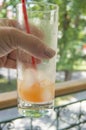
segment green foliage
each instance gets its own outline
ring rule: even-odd
[[[77,66],[78,70],[81,63],[82,66],[82,62],[85,60],[82,57],[82,47],[85,43],[86,45],[86,29],[85,31],[86,25],[86,0],[71,0],[73,1],[67,0],[48,0],[48,2],[52,2],[53,3],[58,4],[59,8],[59,31],[61,35],[59,39],[58,40],[58,49],[59,47],[58,55],[57,70],[74,70],[75,68],[75,66],[77,62]],[[86,70],[86,67],[82,68]],[[86,61],[85,64],[86,66]]]
[[[86,44],[86,11],[86,0],[53,0],[34,0],[38,2],[44,1],[53,3],[58,4],[59,8],[59,30],[58,49],[58,55],[57,70],[71,70],[75,69],[76,63],[79,70],[78,66],[80,66],[84,60],[82,57],[82,47],[85,43]],[[4,0],[4,3],[2,7],[1,6],[0,14],[0,18],[5,17],[7,12],[6,11],[7,7],[12,6],[10,7],[15,8],[17,3],[21,2],[19,1],[21,0],[10,0],[7,2]]]
[[[0,93],[5,92],[16,90],[16,85],[17,83],[15,79],[11,80],[9,84],[8,81],[8,80],[4,78],[0,78]]]
[[[57,70],[72,70],[76,69],[75,65],[76,67],[77,65],[77,70],[81,69],[80,65],[81,63],[81,67],[83,62],[86,59],[83,59],[82,54],[83,53],[82,50],[83,45],[86,44],[86,31],[84,32],[86,24],[86,0],[82,0],[82,3],[81,0],[71,0],[73,1],[67,0],[47,0],[47,2],[53,3],[58,5],[59,7],[59,32],[60,36],[57,37],[59,37],[58,42],[58,55]],[[85,70],[86,70],[86,67],[82,68]],[[85,64],[86,66],[86,61]]]

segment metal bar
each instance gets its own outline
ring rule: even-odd
[[[63,105],[54,107],[54,109],[56,109],[64,107],[77,103],[81,102],[86,101],[86,99],[83,99],[73,102]]]
[[[85,121],[77,123],[78,124],[69,125],[71,126],[61,129],[57,129],[60,130],[67,130],[74,127],[80,126],[82,124],[86,123],[86,119]]]
[[[33,118],[29,119],[31,120],[30,125],[30,129],[33,130],[33,126],[32,121],[33,123]]]
[[[57,130],[68,130],[69,129],[77,126],[78,128],[78,130],[81,130],[80,125],[86,123],[86,119],[82,121],[81,120],[82,113],[81,112],[81,104],[80,107],[80,112],[78,113],[80,113],[78,117],[79,122],[68,126],[68,127],[61,129],[59,129],[59,123],[58,125],[59,121],[59,116],[61,118],[59,114],[60,113],[60,109],[68,106],[73,104],[80,103],[80,104],[85,101],[86,101],[86,99],[84,99],[71,103],[61,106],[55,108],[55,110],[57,113]],[[61,119],[60,118],[60,120],[61,120]]]
[[[0,125],[0,130],[2,130],[1,123]]]
[[[23,118],[25,117],[20,116],[22,117],[18,117],[11,119],[5,121],[1,121],[0,124],[5,123],[9,123],[7,122],[13,121],[17,119]]]

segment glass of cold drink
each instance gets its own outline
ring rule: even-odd
[[[35,66],[33,65],[31,56],[28,56],[28,54],[22,50],[18,50],[18,60],[17,64],[18,80],[18,109],[20,114],[25,116],[34,117],[38,117],[43,116],[52,112],[54,107],[55,88],[56,68],[56,54],[53,58],[46,60],[48,59],[41,59],[43,60],[38,59],[34,59],[36,60]],[[32,27],[32,29],[35,29],[34,35],[44,42],[45,43],[51,48],[56,51],[57,49],[57,34],[58,14],[58,9],[57,5],[49,3],[31,2],[27,2],[26,4],[27,12],[29,23]],[[18,17],[18,21],[23,27],[24,23],[24,19],[23,15],[22,6],[20,3],[17,7]]]

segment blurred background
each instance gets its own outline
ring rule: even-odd
[[[57,53],[58,51],[57,59],[57,63],[56,67],[57,73],[56,80],[57,82],[61,82],[70,80],[75,79],[73,80],[84,78],[86,78],[86,0],[64,0],[37,0],[34,1],[40,2],[49,2],[57,4],[59,7],[59,16],[58,29],[59,27],[58,36],[58,44]],[[0,93],[2,92],[15,90],[16,88],[16,70],[15,70],[0,68]],[[12,19],[12,18],[16,19],[16,4],[20,2],[20,0],[0,0],[0,18],[8,18]],[[33,1],[35,0],[27,0],[28,1]]]
[[[72,87],[72,84],[71,80],[72,80],[76,81],[75,86],[80,88],[86,88],[86,82],[85,83],[86,75],[86,0],[40,0],[36,0],[35,1],[40,2],[50,2],[58,5],[59,7],[59,11],[58,32],[58,36],[57,34],[58,40],[58,46],[57,51],[58,53],[57,58],[56,69],[57,73],[56,78],[56,82],[59,83],[63,83],[63,86],[58,86],[58,84],[57,84],[57,88],[61,87],[65,87],[68,88],[68,86],[65,86],[64,81],[69,81],[68,85]],[[14,122],[15,127],[13,128],[18,128],[18,129],[15,130],[19,130],[19,127],[20,126],[24,124],[28,127],[28,123],[31,127],[32,128],[29,130],[42,130],[41,127],[49,126],[51,126],[47,128],[50,130],[86,130],[86,89],[82,91],[77,92],[79,93],[75,93],[59,96],[55,98],[56,113],[56,119],[54,119],[55,117],[53,116],[47,117],[43,119],[39,122],[36,121],[38,120],[30,120],[29,123],[26,120],[23,122],[20,118],[19,123],[17,119]],[[17,73],[16,75],[16,70],[3,68],[0,68],[0,94],[5,92],[9,92],[15,90],[16,90],[16,79]],[[16,5],[22,0],[0,0],[0,18],[3,18],[16,19]],[[12,118],[12,116],[17,118],[18,114],[15,114],[15,110],[17,111],[14,107],[12,111],[9,107],[6,112],[4,111],[0,113],[1,122],[7,122],[8,118]],[[63,129],[63,126],[64,128],[67,124],[72,127]],[[10,127],[13,127],[13,124],[9,124],[9,129]],[[80,81],[84,78],[84,83]],[[4,126],[3,130],[7,130]],[[33,1],[35,0],[26,0],[27,1]],[[25,130],[24,128],[20,130]],[[10,104],[7,101],[8,105]],[[62,129],[58,129],[58,128],[62,128]],[[72,88],[74,89],[74,86]],[[33,121],[33,123],[30,122]]]

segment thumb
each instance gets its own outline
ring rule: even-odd
[[[22,49],[31,55],[35,56],[35,57],[43,59],[44,58],[51,58],[55,55],[55,51],[50,48],[49,47],[45,45],[45,43],[35,36],[30,34],[28,34],[24,32],[14,28],[10,27],[4,27],[6,28],[0,27],[0,57],[5,55],[9,53],[14,49],[20,48]]]

